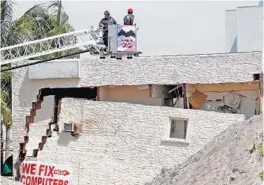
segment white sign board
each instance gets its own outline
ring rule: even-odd
[[[76,78],[80,78],[79,61],[79,59],[67,59],[65,60],[55,60],[50,62],[42,63],[35,65],[29,66],[28,73],[29,79],[35,80],[36,79],[58,79]]]
[[[20,171],[20,182],[25,185],[69,185],[72,170],[68,165],[48,164],[42,162],[36,161],[25,161],[21,164]]]

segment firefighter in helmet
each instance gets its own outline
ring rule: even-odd
[[[124,25],[134,25],[134,21],[135,17],[133,14],[133,9],[131,8],[129,8],[127,12],[128,13],[124,18]]]

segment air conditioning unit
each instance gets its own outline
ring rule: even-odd
[[[74,132],[75,130],[75,124],[73,123],[64,123],[64,131],[67,132]]]

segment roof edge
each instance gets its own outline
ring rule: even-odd
[[[228,55],[243,54],[248,54],[246,53],[251,54],[249,53],[256,54],[254,53],[258,54],[256,53],[262,54],[262,51],[249,51],[245,52],[232,52],[216,53],[205,53],[189,54],[183,54],[167,55],[155,55],[149,56],[151,55],[147,56],[140,56],[137,58],[152,57],[168,57],[183,56],[203,56],[218,55]]]

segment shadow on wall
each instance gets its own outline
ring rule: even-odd
[[[231,51],[229,52],[237,52],[237,35],[233,42],[233,44],[231,48]]]
[[[258,6],[262,7],[263,5],[263,0],[260,1]]]
[[[17,84],[21,87],[20,88],[17,95],[19,99],[19,107],[23,108],[30,107],[31,107],[33,101],[36,101],[38,93],[39,93],[39,89],[47,87],[51,88],[60,87],[77,87],[79,83],[79,79],[47,79],[31,80],[29,79],[28,68],[27,71],[25,75],[21,84]],[[45,97],[42,106],[42,108],[38,111],[42,111],[43,112],[36,114],[38,115],[35,121],[36,122],[43,121],[49,119],[53,116],[48,113],[51,111],[45,112],[50,109],[51,105],[53,107],[54,101],[53,103],[53,98],[48,98],[51,100],[49,101],[45,101],[45,98],[47,99],[47,97]]]
[[[189,145],[189,143],[185,142],[178,141],[180,142],[174,141],[161,141],[161,143],[160,144],[164,146],[168,146],[179,147],[188,147]]]
[[[60,132],[59,134],[58,132],[59,139],[58,137],[57,143],[59,146],[63,146],[67,147],[68,146],[70,142],[74,142],[78,140],[79,139],[79,135],[78,137],[73,137],[70,133],[66,132]]]

